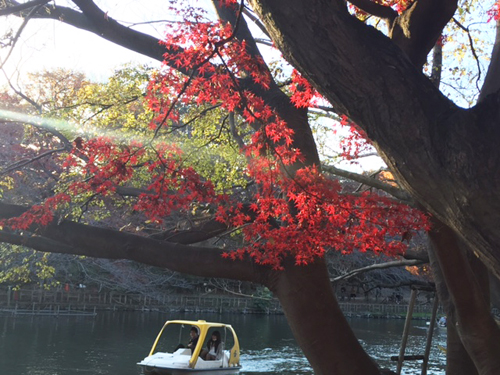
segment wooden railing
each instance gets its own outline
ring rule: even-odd
[[[193,295],[165,294],[146,295],[130,293],[106,292],[95,292],[84,289],[65,290],[61,289],[46,290],[42,289],[26,289],[14,290],[3,287],[0,291],[0,309],[29,309],[33,310],[71,308],[89,310],[129,310],[182,311],[236,312],[245,313],[281,313],[279,301],[275,299],[265,300],[248,297],[236,297],[224,295]],[[348,315],[365,316],[404,316],[408,307],[404,302],[399,304],[392,304],[376,302],[364,302],[351,300],[350,302],[340,302],[341,309]],[[415,313],[430,313],[431,307],[428,303],[415,306]]]

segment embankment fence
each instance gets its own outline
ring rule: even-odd
[[[269,314],[282,313],[281,307],[278,300],[226,295],[195,295],[165,294],[146,295],[135,293],[104,292],[90,291],[85,289],[67,290],[61,288],[48,290],[35,288],[14,290],[3,286],[0,290],[0,312],[17,313],[23,312],[35,314],[50,313],[59,314],[70,311],[92,312],[110,310],[181,312],[204,312],[259,313],[265,313]],[[375,303],[351,300],[350,302],[340,302],[340,306],[346,315],[351,316],[382,317],[404,317],[408,306],[403,302],[398,304],[382,303]],[[414,314],[429,315],[432,309],[429,302],[415,305]]]

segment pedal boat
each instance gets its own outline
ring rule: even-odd
[[[167,321],[159,333],[148,356],[136,365],[141,367],[144,375],[227,375],[238,374],[241,368],[239,361],[240,351],[238,339],[234,330],[231,325],[220,323],[213,323],[202,320],[195,321],[179,320]],[[196,347],[193,352],[188,348],[179,348],[171,353],[167,352],[159,352],[155,349],[168,326],[170,333],[173,325],[178,325],[181,331],[185,326],[189,329],[194,326],[198,328],[199,336]],[[224,337],[229,334],[232,335],[233,347],[229,350],[222,350],[222,358],[218,360],[203,360],[200,356],[200,354],[210,336],[213,329],[224,330],[222,346],[226,341]]]

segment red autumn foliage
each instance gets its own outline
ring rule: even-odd
[[[341,139],[340,145],[342,149],[341,155],[344,159],[349,160],[355,160],[365,151],[369,151],[371,146],[369,141],[366,135],[363,130],[358,127],[355,123],[349,120],[347,116],[343,115],[339,124],[349,129],[348,135]]]
[[[168,31],[164,43],[170,52],[166,54],[164,67],[149,84],[147,99],[150,107],[156,114],[150,125],[156,139],[161,128],[168,127],[169,122],[179,120],[179,110],[186,105],[219,105],[227,111],[237,111],[247,123],[252,124],[256,130],[250,143],[244,151],[249,162],[245,173],[257,183],[258,188],[250,205],[251,214],[242,203],[228,196],[217,195],[211,182],[204,179],[192,168],[184,166],[182,152],[175,146],[157,143],[123,145],[104,137],[86,141],[79,139],[64,166],[80,172],[82,178],[67,189],[74,196],[81,194],[111,195],[121,186],[132,180],[138,171],[148,171],[149,185],[136,201],[133,209],[143,212],[150,221],[159,223],[172,212],[186,210],[195,203],[209,204],[216,207],[218,220],[242,231],[247,245],[224,256],[236,259],[249,255],[258,263],[280,269],[284,258],[292,256],[298,265],[308,264],[331,248],[346,253],[358,250],[392,255],[402,252],[407,245],[400,239],[408,239],[412,232],[428,228],[426,216],[417,210],[375,193],[349,194],[338,181],[328,179],[314,166],[297,167],[303,161],[300,151],[293,147],[294,133],[268,103],[254,93],[244,89],[239,83],[241,79],[250,78],[264,90],[269,87],[271,79],[269,72],[263,61],[250,55],[245,42],[238,41],[230,24],[187,22]],[[2,223],[16,229],[25,229],[35,224],[46,225],[53,219],[53,212],[63,204],[67,204],[72,198],[67,193],[57,195],[18,218]],[[294,72],[291,101],[298,107],[311,106],[319,96],[304,78]],[[344,116],[341,123],[352,128],[351,136],[344,139],[344,157],[355,157],[367,145],[365,135]],[[179,73],[178,69],[191,72],[186,76]],[[144,161],[148,155],[155,155],[155,159]],[[236,5],[236,1],[225,0],[228,5]]]
[[[317,101],[322,97],[319,94],[310,84],[304,77],[302,77],[298,71],[294,69],[292,73],[292,83],[290,86],[290,90],[292,93],[291,100],[296,107],[312,107],[317,105]]]
[[[493,5],[491,9],[488,12],[489,18],[488,22],[492,20],[498,21],[499,19],[500,21],[500,0],[497,0]]]

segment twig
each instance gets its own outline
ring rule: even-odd
[[[345,280],[353,277],[361,273],[368,272],[374,270],[384,269],[396,267],[416,266],[417,265],[424,264],[425,262],[418,260],[398,260],[400,261],[395,261],[377,264],[372,265],[356,269],[338,277],[331,279],[332,282],[337,282],[341,280]]]

